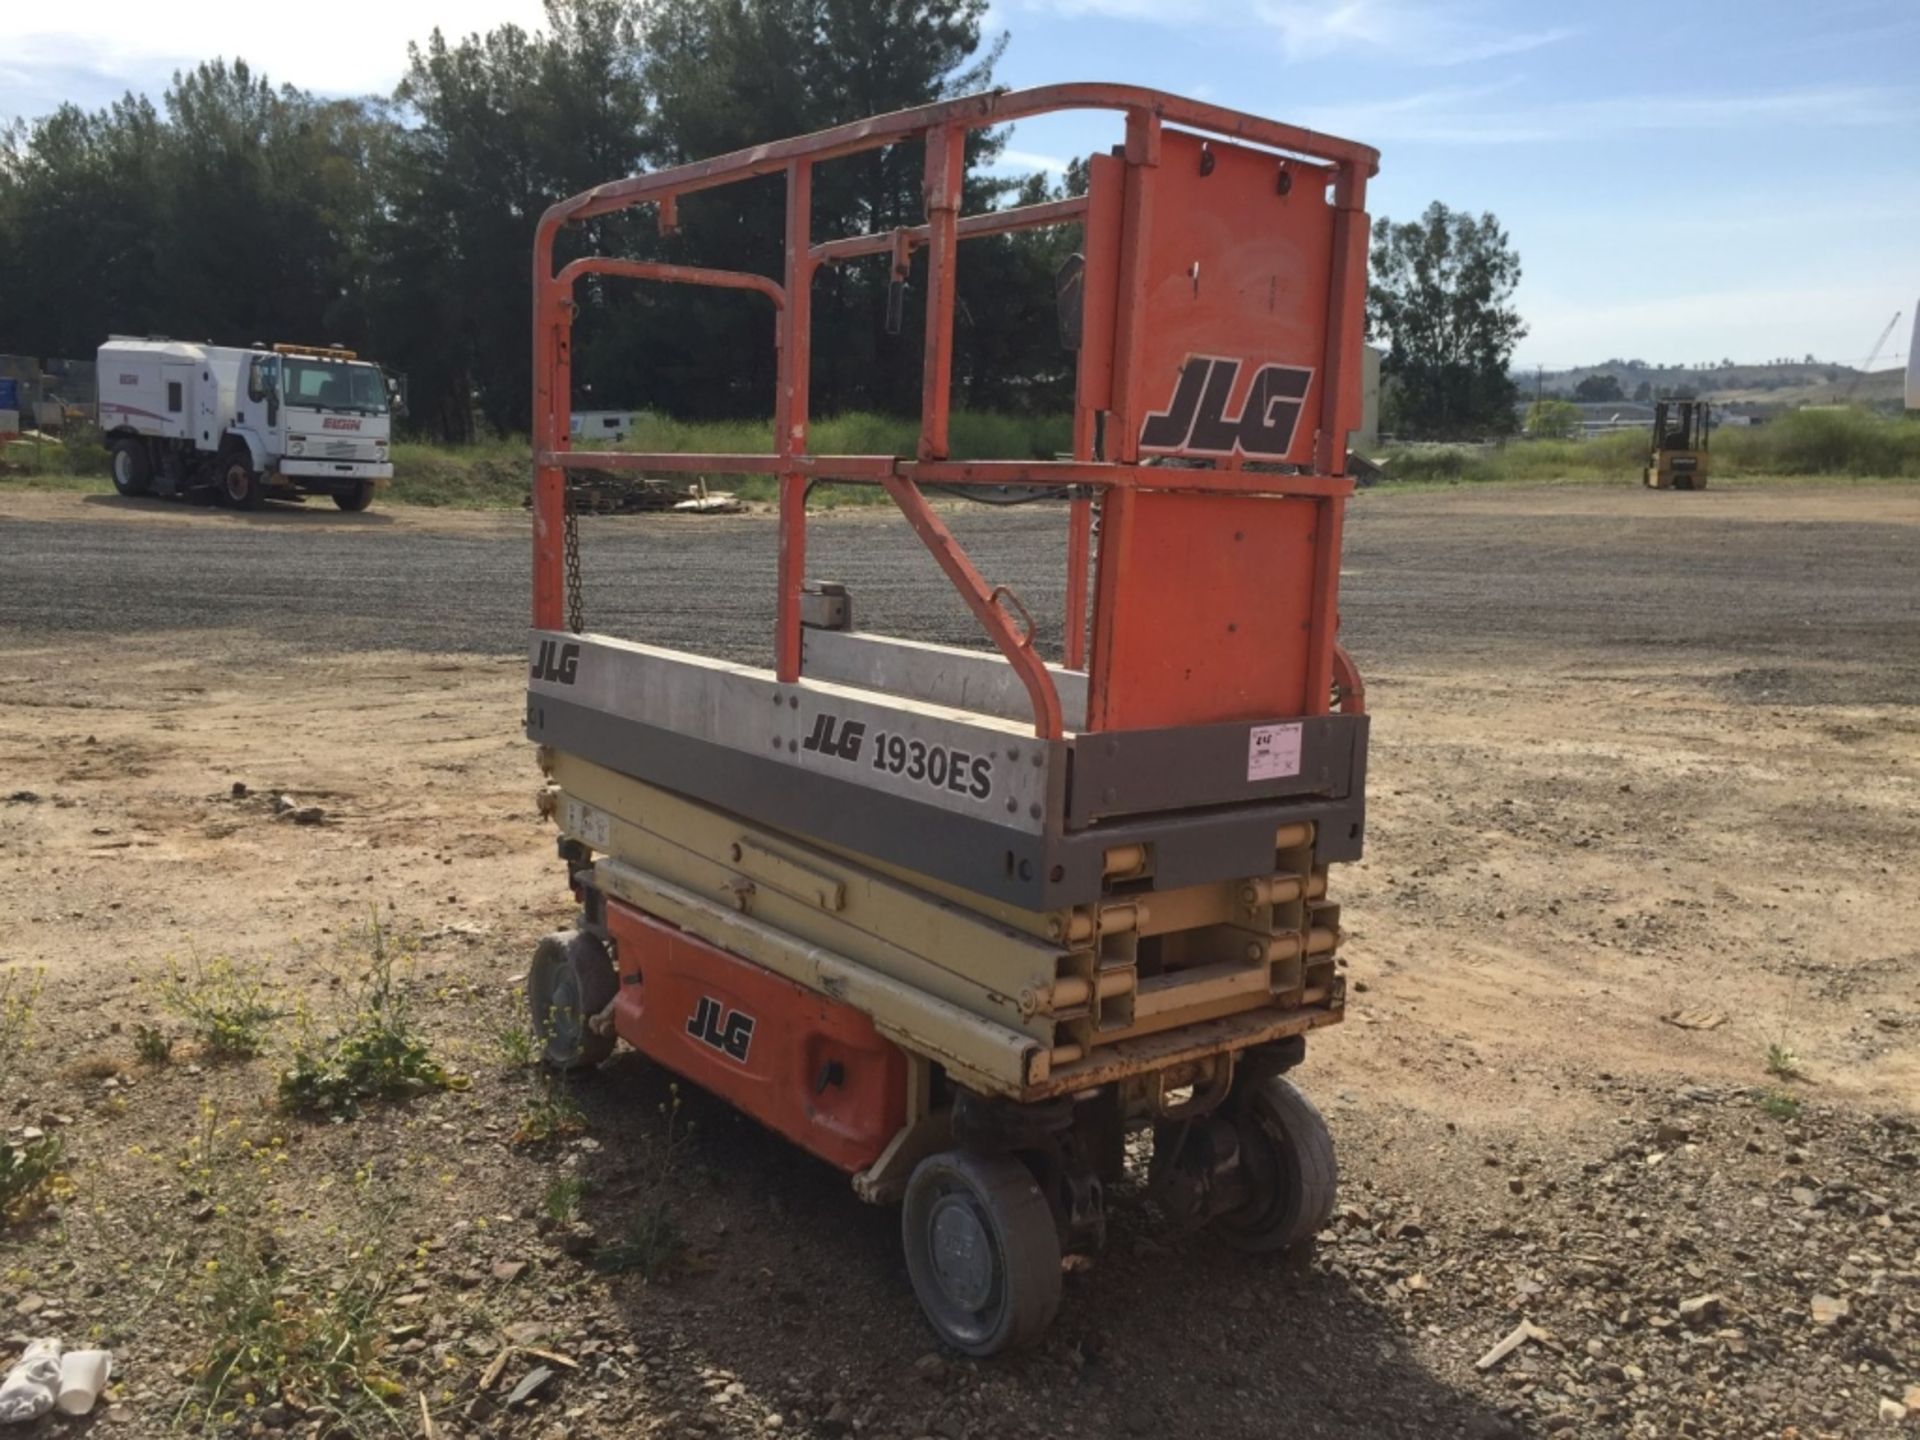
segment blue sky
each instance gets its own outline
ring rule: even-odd
[[[1920,5],[1913,0],[1672,0],[1572,7],[1485,0],[1446,4],[1383,0],[993,0],[989,26],[1013,37],[997,76],[1011,86],[1096,78],[1148,84],[1365,141],[1384,152],[1370,198],[1372,213],[1412,219],[1431,199],[1500,216],[1523,260],[1520,306],[1532,329],[1516,359],[1555,367],[1623,355],[1670,363],[1805,355],[1860,364],[1888,319],[1920,298]],[[158,92],[176,66],[235,48],[276,78],[332,94],[387,89],[400,75],[406,42],[439,25],[455,31],[539,18],[535,0],[335,0],[321,11],[232,0],[200,0],[189,27],[159,5],[113,0],[80,8],[19,7],[0,55],[0,116],[40,113],[65,99],[98,106],[130,87]],[[1049,167],[1115,140],[1110,117],[1066,117],[1022,125],[1008,147],[1012,164]],[[1904,359],[1908,324],[1901,324],[1878,364]],[[321,28],[292,21],[324,12]]]

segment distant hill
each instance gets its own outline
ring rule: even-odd
[[[1611,360],[1594,365],[1540,372],[1516,371],[1511,376],[1524,397],[1532,397],[1536,388],[1571,399],[1581,380],[1600,375],[1612,375],[1626,398],[1669,395],[1683,387],[1704,398],[1746,406],[1787,408],[1808,404],[1837,403],[1847,398],[1850,385],[1852,402],[1873,407],[1900,404],[1904,371],[1897,367],[1865,374],[1847,365],[1806,361],[1762,364],[1729,363],[1708,367],[1661,366],[1633,360]]]

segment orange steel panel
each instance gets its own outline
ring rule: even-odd
[[[1092,731],[1128,730],[1318,714],[1309,673],[1314,597],[1317,505],[1329,502],[1311,499],[1136,492],[1127,496],[1132,514],[1121,546],[1102,535],[1096,596],[1098,622],[1087,726]]]
[[[1147,175],[1153,197],[1143,259],[1141,350],[1121,405],[1141,454],[1312,463],[1327,345],[1334,212],[1324,195],[1332,174],[1318,166],[1177,131],[1163,131],[1160,167]]]
[[[906,1120],[906,1062],[903,1052],[881,1037],[866,1014],[795,983],[612,899],[606,907],[621,982],[613,1005],[616,1033],[652,1059],[722,1097],[777,1132],[844,1171],[859,1171],[872,1163]]]

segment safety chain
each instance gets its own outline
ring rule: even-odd
[[[567,624],[570,632],[577,634],[583,632],[583,591],[580,568],[578,525],[572,480],[570,476],[565,479],[563,493],[563,546],[567,600]]]

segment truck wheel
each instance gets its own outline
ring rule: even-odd
[[[230,508],[245,510],[257,509],[263,501],[264,491],[260,479],[253,470],[246,451],[229,451],[219,459],[217,471],[217,493],[222,502]]]
[[[548,933],[537,945],[527,982],[532,1032],[545,1064],[557,1070],[593,1069],[611,1055],[616,1040],[612,1032],[596,1034],[587,1022],[601,1013],[617,994],[618,982],[611,959],[598,939],[579,930]]]
[[[112,479],[117,492],[123,496],[133,497],[149,493],[152,479],[150,461],[144,441],[123,438],[113,445],[111,460]]]
[[[1242,1207],[1214,1218],[1213,1226],[1231,1246],[1251,1253],[1286,1250],[1310,1240],[1329,1219],[1335,1200],[1338,1172],[1332,1139],[1322,1115],[1286,1078],[1273,1075],[1239,1096],[1234,1124],[1252,1198]]]
[[[375,495],[375,485],[370,482],[363,482],[350,491],[333,493],[333,501],[341,511],[360,512],[369,508]]]
[[[1031,1172],[1012,1156],[950,1150],[928,1157],[915,1169],[905,1192],[902,1225],[907,1268],[922,1311],[942,1340],[968,1355],[987,1356],[1035,1342],[1049,1326],[1061,1300],[1061,1247],[1053,1213]]]

